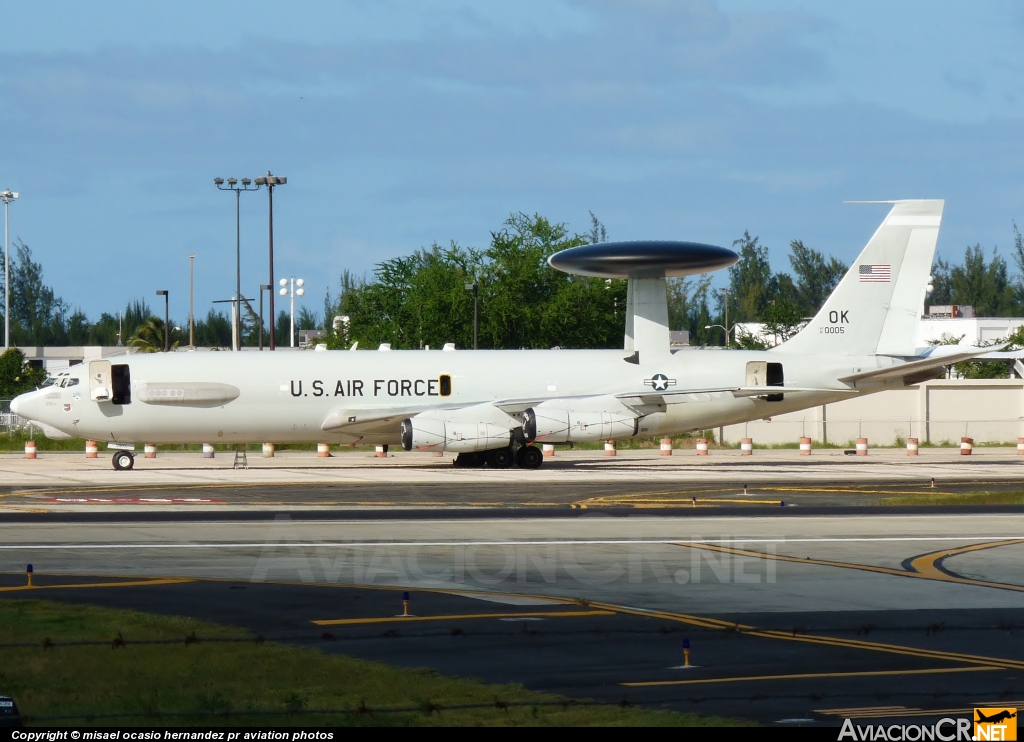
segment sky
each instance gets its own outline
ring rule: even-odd
[[[324,291],[336,292],[342,270],[371,275],[375,263],[437,243],[483,247],[511,212],[539,213],[576,231],[588,231],[591,211],[606,225],[610,239],[677,239],[729,245],[747,230],[769,247],[774,269],[786,270],[791,239],[850,262],[885,215],[885,206],[843,204],[850,200],[946,198],[939,254],[958,263],[968,243],[1010,252],[1013,220],[1024,224],[1024,5],[1017,2],[928,1],[825,3],[802,0],[511,0],[504,2],[362,0],[130,3],[96,0],[84,3],[43,1],[4,5],[0,15],[0,186],[22,194],[10,210],[11,236],[27,242],[58,295],[95,318],[140,297],[156,305],[155,290],[170,289],[171,316],[187,316],[188,253],[196,254],[196,315],[234,294],[235,196],[217,191],[212,179],[277,173],[289,179],[274,197],[276,274],[306,279],[308,308],[321,313]],[[242,285],[250,298],[267,279],[267,196],[263,191],[241,196]]]

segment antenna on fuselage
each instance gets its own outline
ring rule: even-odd
[[[645,362],[649,356],[669,355],[670,349],[666,278],[706,273],[733,265],[740,258],[735,252],[726,248],[698,243],[674,241],[629,241],[625,242],[605,242],[567,249],[554,254],[548,260],[549,266],[571,274],[594,277],[624,279],[628,280],[624,350],[631,353],[624,360],[638,364],[643,353]]]

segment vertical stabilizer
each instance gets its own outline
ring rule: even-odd
[[[805,328],[777,349],[792,352],[849,355],[883,355],[906,356],[915,354],[916,327],[921,316],[944,205],[943,200],[910,200],[895,202],[886,218],[820,310]]]

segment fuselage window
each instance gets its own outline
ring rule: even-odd
[[[112,392],[111,400],[113,404],[125,405],[131,403],[130,376],[130,367],[126,364],[120,364],[111,366]]]
[[[452,392],[451,375],[441,375],[439,380],[440,382],[440,396],[445,397],[450,396]]]

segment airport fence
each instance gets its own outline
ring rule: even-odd
[[[28,423],[23,419],[11,412],[10,407],[11,399],[0,399],[0,428],[7,436],[19,432],[25,429]]]

